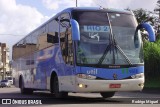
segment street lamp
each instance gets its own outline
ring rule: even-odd
[[[76,8],[77,6],[78,1],[76,0]]]

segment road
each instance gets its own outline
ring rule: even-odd
[[[150,93],[138,92],[117,92],[113,98],[105,99],[104,99],[97,93],[69,93],[69,97],[66,99],[56,99],[54,96],[54,94],[50,94],[49,92],[45,92],[37,91],[33,93],[35,94],[29,95],[21,95],[20,92],[19,88],[11,87],[13,88],[0,88],[0,98],[13,98],[11,99],[17,98],[21,99],[25,98],[29,98],[31,99],[35,98],[36,99],[43,99],[46,101],[47,99],[48,104],[38,105],[29,105],[29,107],[54,107],[52,106],[61,107],[76,107],[74,106],[81,107],[102,107],[117,107],[115,106],[122,107],[128,106],[135,107],[151,107],[149,106],[155,107],[159,107],[160,105],[160,93],[148,92]],[[158,99],[159,104],[149,105],[151,104],[142,104],[144,105],[137,103],[139,104],[131,104],[132,102],[140,100],[147,100],[145,99],[150,100],[157,101]],[[24,107],[28,105],[0,105],[0,106],[5,107],[11,107],[9,106],[15,107],[19,106],[20,107]]]

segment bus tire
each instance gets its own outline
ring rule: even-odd
[[[52,84],[53,88],[52,88],[56,98],[66,98],[68,96],[68,92],[59,92],[59,86],[58,77],[56,76],[54,76],[53,81],[53,86]]]
[[[115,92],[102,92],[100,93],[103,98],[109,98],[114,96]]]
[[[20,81],[19,85],[21,93],[22,94],[32,94],[34,92],[32,91],[34,90],[30,89],[24,87],[24,82],[22,77],[20,77]]]

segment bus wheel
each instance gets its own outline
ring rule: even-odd
[[[59,86],[58,77],[56,76],[55,75],[53,85],[52,84],[53,88],[52,88],[56,98],[64,98],[68,96],[68,93],[66,92],[59,92]]]
[[[109,98],[114,96],[115,92],[102,92],[100,93],[103,98]]]
[[[34,90],[30,89],[24,87],[24,83],[22,78],[20,78],[20,88],[21,94],[32,94],[34,92],[32,91]]]

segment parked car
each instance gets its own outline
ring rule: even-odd
[[[13,84],[13,78],[10,76],[6,77],[6,78],[11,84],[12,86]]]
[[[3,87],[1,88],[6,87],[11,87],[11,83],[7,80],[1,80],[0,85],[0,87]]]

